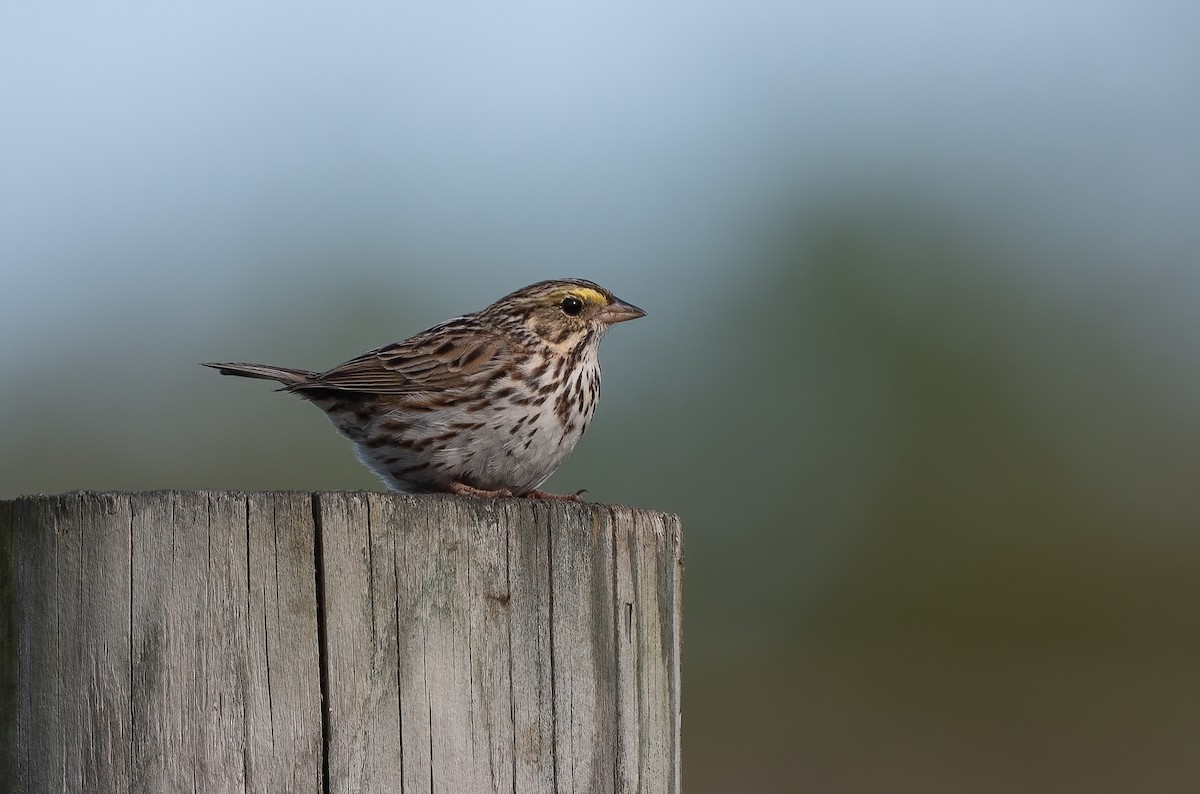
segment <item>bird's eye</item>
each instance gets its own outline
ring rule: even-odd
[[[562,300],[561,307],[564,313],[570,316],[577,316],[583,311],[583,302],[579,299],[575,297],[568,297]]]

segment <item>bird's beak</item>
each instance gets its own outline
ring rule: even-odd
[[[645,316],[646,312],[613,296],[612,301],[599,312],[598,317],[602,322],[609,325],[639,318]]]

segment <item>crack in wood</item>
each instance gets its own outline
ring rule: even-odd
[[[331,727],[329,681],[329,646],[326,603],[324,537],[320,494],[313,494],[311,499],[314,540],[314,562],[319,674],[319,686],[321,697],[321,750],[322,790],[324,794],[331,794],[330,766]]]

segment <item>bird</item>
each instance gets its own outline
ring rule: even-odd
[[[578,501],[583,491],[561,496],[539,488],[558,469],[585,432],[597,407],[601,377],[597,348],[610,326],[645,316],[645,312],[592,281],[573,278],[541,281],[514,291],[480,311],[447,320],[405,340],[372,350],[324,372],[250,363],[204,363],[222,374],[277,381],[282,390],[308,401],[324,411],[338,432],[352,442],[358,459],[392,490],[410,493],[442,492],[476,498],[519,497]]]

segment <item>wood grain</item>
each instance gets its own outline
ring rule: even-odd
[[[680,788],[680,652],[682,536],[676,516],[602,505],[357,493],[162,492],[133,494],[83,493],[0,501],[0,765],[5,788],[18,791],[491,792],[678,792]]]

